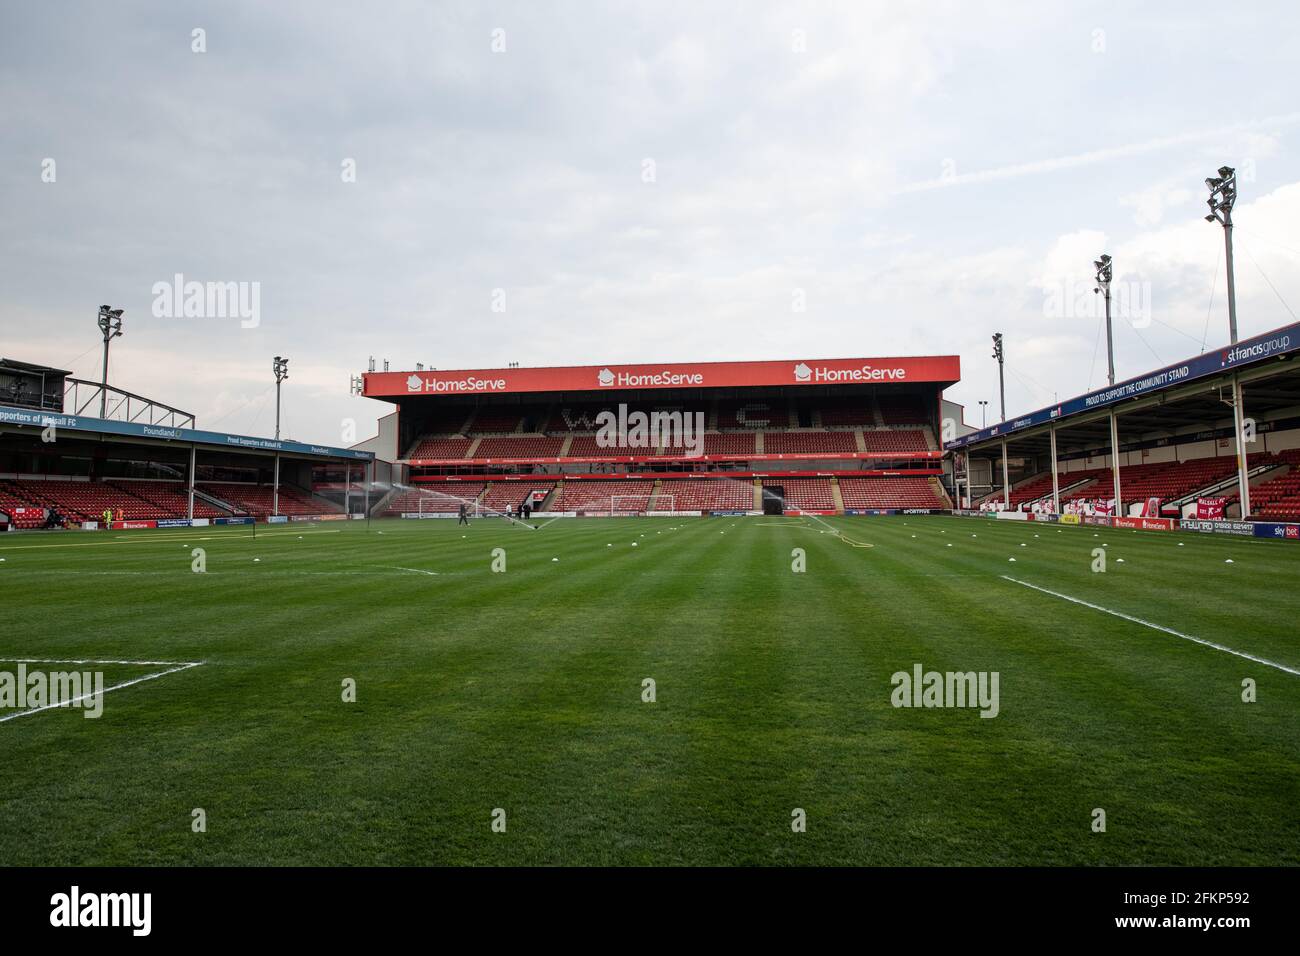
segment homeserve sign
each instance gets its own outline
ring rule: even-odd
[[[802,383],[815,382],[822,383],[859,382],[889,380],[901,380],[906,378],[906,370],[902,368],[874,368],[870,365],[846,369],[831,369],[821,366],[814,368],[802,362],[794,367],[794,376],[796,381]]]
[[[412,373],[406,381],[408,392],[468,392],[501,391],[506,389],[506,380],[502,378],[494,379],[486,379],[470,376],[460,379],[431,379]]]

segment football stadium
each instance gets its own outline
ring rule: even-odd
[[[16,864],[411,864],[1238,865],[1297,862],[1296,775],[1300,721],[1294,629],[1300,556],[1296,507],[1300,327],[1290,327],[988,429],[968,429],[943,391],[961,379],[958,356],[369,373],[364,392],[393,406],[363,448],[331,448],[196,430],[188,413],[27,363],[6,362],[0,445],[0,500],[13,531],[0,541],[10,612],[10,667],[86,679],[75,703],[10,680],[3,728],[10,780],[28,796],[7,805],[5,858]],[[1256,426],[1240,460],[1223,394],[1237,381]],[[1241,518],[1238,479],[1243,461],[1255,511]],[[66,753],[68,772],[51,772],[41,754]]]
[[[244,942],[261,926],[374,946],[377,929],[470,928],[482,908],[529,932],[554,922],[659,928],[660,909],[715,918],[732,894],[774,914],[726,925],[759,933],[803,914],[903,932],[1047,938],[1132,927],[1216,931],[1283,926],[1300,855],[1300,188],[1290,156],[1300,144],[1283,7],[1214,14],[1193,4],[1132,11],[1065,4],[974,10],[961,5],[455,4],[100,5],[75,1],[0,13],[0,98],[13,108],[0,133],[0,767],[0,917],[10,933]]]

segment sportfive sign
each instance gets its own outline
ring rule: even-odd
[[[431,371],[373,372],[364,374],[363,394],[370,397],[396,397],[414,395],[518,393],[558,391],[579,392],[624,389],[640,389],[895,383],[908,382],[950,384],[960,380],[960,362],[958,356],[921,356],[894,358],[867,358],[671,364]]]

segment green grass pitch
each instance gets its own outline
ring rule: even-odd
[[[1103,612],[1102,607],[1300,670],[1300,545],[1260,540],[931,517],[557,520],[533,531],[500,520],[298,524],[263,528],[8,536],[0,540],[4,670],[20,657],[204,663],[106,694],[99,720],[62,708],[0,722],[0,859],[9,864],[743,864],[747,865],[1298,864],[1300,856],[1300,676]],[[892,707],[891,675],[920,663],[926,670],[999,672],[1000,712]],[[109,684],[160,668],[117,663],[103,668]],[[1089,608],[1003,579],[1004,574],[1098,606]],[[206,549],[206,574],[191,571],[192,548]],[[1095,574],[1093,550],[1105,544],[1107,571]],[[1244,678],[1257,682],[1257,702],[1242,702]],[[806,572],[792,572],[793,548],[805,549]],[[193,809],[205,811],[207,832],[192,832]],[[794,808],[806,811],[806,832],[792,832]],[[342,701],[344,679],[356,680],[357,701]],[[506,572],[492,571],[494,548],[505,549]],[[1106,811],[1106,832],[1093,832],[1094,808]],[[493,832],[494,809],[505,810],[506,832]],[[655,681],[655,702],[642,701],[644,679]]]

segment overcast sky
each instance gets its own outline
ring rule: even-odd
[[[339,444],[345,417],[365,439],[388,405],[348,396],[348,381],[373,356],[397,369],[744,359],[960,354],[964,380],[948,394],[979,424],[978,399],[998,400],[989,334],[1006,333],[1008,414],[1029,411],[1106,382],[1090,261],[1104,250],[1116,258],[1116,366],[1121,379],[1227,342],[1221,228],[1204,222],[1205,178],[1224,163],[1239,168],[1237,279],[1242,337],[1292,322],[1300,305],[1300,106],[1294,45],[1300,13],[1294,3],[674,3],[2,3],[0,33],[0,354],[99,377],[98,305],[124,307],[124,337],[114,341],[111,383],[196,412],[199,427],[263,435],[273,430],[273,354],[292,357],[284,401],[285,437]],[[191,281],[260,283],[258,325],[220,317],[155,316],[155,285],[179,273]]]

